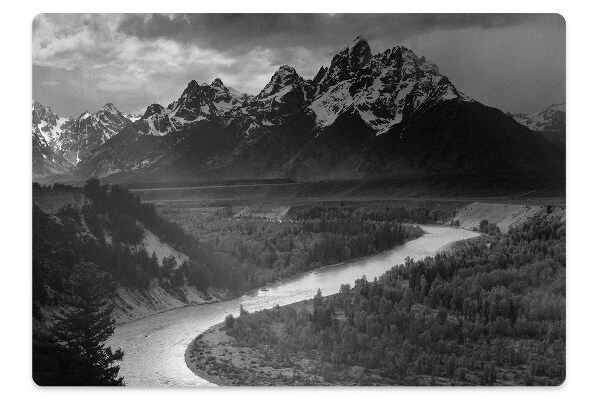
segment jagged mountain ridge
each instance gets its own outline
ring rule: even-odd
[[[199,84],[194,80],[190,82],[178,100],[171,103],[166,108],[159,104],[150,105],[142,117],[127,130],[131,133],[158,136],[163,136],[169,133],[189,129],[194,125],[206,121],[215,122],[225,127],[231,124],[238,124],[246,134],[261,126],[269,126],[279,122],[271,120],[305,105],[312,95],[312,89],[309,82],[300,77],[292,67],[282,66],[273,76],[270,81],[258,95],[253,97],[247,94],[238,92],[227,86],[218,78],[210,84]]]
[[[566,119],[566,103],[554,103],[543,110],[539,112],[529,113],[518,113],[514,114],[508,113],[516,121],[534,131],[553,133],[559,133],[565,131]]]
[[[92,149],[96,148],[112,137],[119,133],[123,128],[140,117],[132,114],[124,115],[111,103],[107,103],[102,109],[95,113],[84,112],[77,118],[71,117],[67,118],[59,116],[52,111],[50,107],[46,107],[34,99],[32,106],[32,131],[33,173],[34,177],[38,177],[66,173],[75,165]]]
[[[224,85],[218,77],[210,85],[205,83],[199,84],[194,80],[190,81],[178,100],[173,101],[166,108],[159,104],[150,104],[142,116],[134,121],[127,129],[127,134],[142,135],[163,136],[169,133],[181,130],[202,121],[213,120],[219,118],[227,119],[235,115],[235,111],[248,101],[251,96],[236,91]]]
[[[334,122],[339,115],[350,107],[356,108],[367,123],[379,132],[401,121],[404,109],[415,110],[432,91],[447,99],[459,97],[466,101],[471,100],[461,93],[441,74],[436,66],[417,56],[410,50],[404,47],[397,47],[373,56],[367,42],[360,37],[333,58],[330,67],[322,68],[314,80],[306,80],[299,76],[293,67],[286,65],[279,68],[261,92],[254,97],[238,93],[226,86],[217,78],[213,83],[200,85],[195,81],[191,81],[178,99],[165,108],[157,104],[150,105],[140,120],[146,120],[148,128],[141,122],[134,129],[136,133],[160,136],[183,129],[196,122],[218,119],[223,126],[236,121],[246,126],[247,133],[260,126],[269,126],[279,122],[281,116],[305,108],[307,113],[313,113],[319,126],[326,126]]]
[[[99,146],[118,133],[126,126],[131,124],[131,120],[127,118],[111,103],[107,103],[103,108],[95,113],[91,113],[86,111],[66,126],[62,133],[60,138],[57,143],[61,153],[69,160],[71,164],[75,165],[91,150]]]
[[[331,178],[358,178],[435,172],[440,173],[522,170],[561,167],[564,157],[559,150],[500,111],[484,106],[458,91],[436,66],[405,47],[398,47],[373,55],[367,42],[359,37],[335,56],[328,67],[322,67],[312,80],[302,79],[292,67],[285,65],[279,68],[261,92],[254,97],[236,92],[217,79],[209,85],[191,81],[178,99],[166,106],[151,104],[140,119],[128,125],[117,135],[89,152],[74,170],[76,179],[94,176],[118,180],[162,180],[196,178],[300,177],[308,179]],[[509,142],[517,137],[514,132],[525,135],[528,148],[525,154]],[[495,156],[488,142],[498,144],[505,154]],[[495,164],[481,158],[481,153],[498,160]],[[491,118],[487,123],[477,113]],[[539,160],[529,156],[539,152]],[[430,154],[429,160],[419,154]],[[474,154],[464,154],[467,148]],[[486,150],[480,153],[478,145]]]
[[[356,109],[363,120],[378,133],[383,133],[393,125],[400,123],[405,115],[414,111],[430,96],[436,96],[443,100],[458,98],[464,101],[472,101],[468,97],[457,91],[447,78],[440,74],[436,65],[428,62],[405,47],[394,47],[372,57],[370,48],[364,39],[357,38],[353,44],[334,57],[330,67],[324,70],[318,84],[316,99],[309,108],[314,112],[319,126],[327,126],[334,122],[339,115],[350,108]]]
[[[37,101],[34,101],[32,105],[32,161],[33,177],[36,178],[56,174],[67,173],[69,170],[69,162],[60,153],[56,152],[56,143],[60,139],[62,131],[67,124],[71,122],[69,119],[58,116],[52,111],[50,107],[45,107]]]
[[[532,130],[540,133],[553,142],[559,143],[564,146],[566,142],[566,103],[554,103],[549,106],[540,112],[528,113],[515,113],[517,114],[506,113],[516,121],[522,125],[527,127]]]

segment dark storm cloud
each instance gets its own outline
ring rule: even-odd
[[[33,96],[62,115],[77,115],[86,109],[94,111],[110,100],[125,112],[142,112],[147,105],[156,102],[165,105],[178,98],[189,80],[210,82],[219,76],[227,86],[254,95],[263,88],[280,65],[291,64],[304,78],[313,78],[321,65],[329,65],[333,56],[360,34],[368,40],[374,54],[397,45],[407,46],[437,65],[459,90],[485,104],[514,112],[532,112],[565,99],[565,20],[555,14],[229,14],[41,14],[33,21]]]
[[[265,47],[301,46],[315,48],[344,44],[359,34],[370,40],[396,39],[422,33],[440,30],[453,30],[469,28],[494,29],[509,27],[536,19],[539,15],[527,14],[332,14],[194,14],[164,15],[160,14],[144,15],[136,14],[127,16],[118,27],[122,32],[145,39],[168,38],[184,42],[204,44],[222,50],[236,49],[250,45],[259,45]]]

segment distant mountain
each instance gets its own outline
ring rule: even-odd
[[[163,136],[169,133],[188,128],[199,122],[221,118],[226,119],[231,117],[251,96],[240,93],[224,85],[221,80],[217,78],[210,85],[205,83],[201,85],[194,80],[190,82],[178,100],[173,102],[166,108],[159,104],[153,104],[148,106],[144,114],[128,127],[127,132],[131,134],[142,135]]]
[[[68,159],[71,164],[76,164],[91,150],[99,146],[118,133],[126,126],[132,122],[126,117],[111,103],[107,103],[102,109],[93,114],[86,111],[72,122],[66,125],[58,141],[58,146],[64,157]]]
[[[143,116],[140,114],[126,113],[128,114],[123,114],[124,116],[132,122],[134,122],[141,118]]]
[[[65,173],[69,171],[69,162],[60,154],[56,152],[56,145],[65,126],[72,121],[59,116],[52,112],[51,107],[44,107],[41,103],[34,101],[32,107],[32,149],[33,177],[36,178],[51,175]]]
[[[333,57],[329,66],[321,68],[313,79],[302,78],[292,66],[284,65],[278,69],[261,92],[255,96],[239,93],[216,79],[209,85],[191,81],[179,97],[165,108],[158,104],[150,105],[140,119],[123,126],[122,130],[99,146],[91,148],[73,170],[75,179],[83,179],[93,176],[125,181],[163,181],[195,179],[269,178],[282,177],[308,179],[385,177],[430,174],[504,172],[564,168],[564,152],[558,147],[516,122],[513,118],[496,109],[488,107],[461,93],[437,67],[405,47],[395,47],[373,55],[368,43],[359,37]]]
[[[60,117],[51,111],[50,107],[46,107],[34,100],[32,108],[33,173],[37,177],[66,173],[83,158],[88,151],[99,146],[118,133],[126,126],[137,120],[135,116],[126,117],[111,103],[107,103],[101,110],[92,114],[86,111],[80,115],[77,119]]]
[[[527,113],[518,113],[516,114],[506,113],[516,121],[522,125],[527,127],[533,131],[539,132],[549,139],[564,144],[566,143],[566,103],[561,103],[559,104],[551,104],[550,106],[539,112],[525,114]]]

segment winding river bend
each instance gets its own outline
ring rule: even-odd
[[[370,280],[382,274],[394,265],[403,263],[406,257],[421,259],[427,256],[432,256],[443,247],[453,242],[477,236],[477,233],[461,229],[438,226],[421,226],[427,234],[417,239],[383,253],[366,258],[305,273],[285,281],[267,287],[267,291],[257,291],[232,300],[217,303],[180,308],[134,321],[117,327],[107,344],[115,348],[122,348],[125,353],[120,372],[127,385],[144,386],[212,386],[212,384],[194,374],[186,365],[184,354],[189,343],[199,334],[210,327],[223,321],[227,314],[237,315],[240,305],[250,312],[312,298],[320,287],[324,296],[337,293],[342,284],[352,284],[363,275]]]

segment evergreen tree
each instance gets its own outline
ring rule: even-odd
[[[123,386],[123,378],[118,376],[119,368],[114,362],[122,360],[124,354],[122,350],[112,351],[111,347],[105,347],[104,344],[114,331],[114,320],[110,317],[111,308],[99,302],[90,300],[82,300],[77,306],[77,310],[65,317],[45,334],[34,334],[33,347],[33,378],[37,384],[45,386]]]

